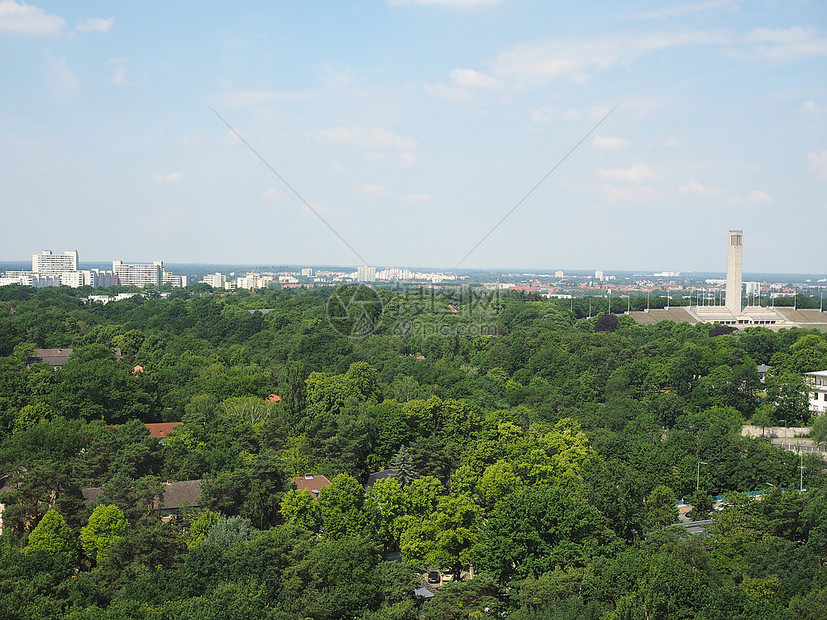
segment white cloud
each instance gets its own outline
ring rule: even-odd
[[[421,5],[443,5],[453,7],[468,7],[492,5],[498,4],[503,0],[389,0],[387,4],[392,5],[418,4]]]
[[[749,193],[746,199],[748,201],[757,203],[772,202],[773,199],[771,195],[763,191],[759,190],[754,190]]]
[[[681,146],[683,145],[679,142],[673,139],[668,138],[666,139],[665,139],[663,145],[669,148],[676,148]]]
[[[811,100],[807,100],[802,104],[802,108],[806,111],[817,114],[827,112],[827,107],[818,104]]]
[[[765,203],[772,202],[773,199],[771,195],[761,190],[752,190],[746,197],[735,195],[730,199],[729,204],[733,206],[737,206],[741,205],[745,202],[756,203]]]
[[[363,194],[376,197],[385,197],[389,195],[388,191],[383,185],[375,184],[365,184],[357,187],[357,191]]]
[[[405,166],[411,165],[416,162],[417,158],[413,152],[404,150],[406,151],[382,152],[372,152],[365,155],[365,160],[371,162],[379,162]]]
[[[41,9],[31,5],[13,0],[0,0],[0,32],[27,34],[47,35],[58,34],[62,31],[66,21],[58,16],[49,14]]]
[[[494,75],[511,78],[527,83],[546,83],[561,79],[567,79],[578,84],[585,84],[589,80],[591,71],[608,69],[618,63],[628,63],[644,53],[663,50],[678,46],[694,46],[729,43],[729,37],[721,31],[685,31],[640,35],[630,34],[588,39],[568,39],[516,45],[501,52],[494,61],[492,71]]]
[[[358,126],[351,126],[347,127],[339,127],[328,130],[318,130],[312,133],[318,141],[376,148],[392,148],[408,150],[416,147],[416,141],[410,138],[398,136],[388,130],[378,127],[372,127],[368,129],[364,129]]]
[[[609,150],[618,150],[627,148],[630,146],[630,142],[624,138],[616,137],[600,136],[598,135],[593,139],[592,144],[598,148]]]
[[[264,191],[263,196],[265,200],[272,201],[279,201],[284,198],[284,194],[280,191],[274,188],[269,188]]]
[[[709,13],[717,11],[737,11],[743,0],[703,0],[697,2],[687,3],[660,9],[656,9],[642,12],[632,16],[639,19],[670,19],[700,13]]]
[[[150,177],[152,181],[158,183],[177,183],[183,179],[183,173],[177,172],[165,174],[154,174]]]
[[[549,106],[542,106],[530,110],[532,122],[539,123],[546,123],[561,119],[572,122],[579,121],[583,116],[582,112],[574,108],[564,109],[556,108]]]
[[[813,172],[823,179],[827,180],[827,149],[815,152],[809,153],[806,158],[807,169]]]
[[[694,179],[690,179],[687,184],[680,186],[678,190],[680,194],[687,194],[704,195],[708,196],[717,195],[724,193],[722,189],[703,185]]]
[[[457,84],[464,87],[494,89],[502,88],[503,84],[502,81],[471,69],[454,69],[451,73],[451,78]]]
[[[601,178],[624,181],[634,182],[638,182],[651,179],[656,176],[650,167],[643,164],[636,164],[630,168],[622,169],[608,169],[598,168],[597,173]]]
[[[451,86],[440,84],[425,84],[424,89],[427,94],[434,97],[444,100],[462,102],[472,100],[472,95],[467,89],[455,86]]]
[[[325,85],[330,88],[344,88],[352,82],[355,73],[352,67],[347,66],[335,68],[327,65],[318,76]]]
[[[92,18],[79,22],[76,26],[76,30],[83,32],[108,32],[114,22],[114,18]]]
[[[620,188],[607,184],[599,184],[595,189],[600,195],[604,202],[612,204],[635,202],[642,202],[662,199],[662,196],[652,186],[634,185],[628,187]]]
[[[772,29],[762,28],[751,31],[744,39],[748,46],[748,51],[735,50],[730,54],[739,58],[763,60],[780,63],[827,55],[827,38],[819,36],[818,31],[812,27],[792,27]]]
[[[47,85],[57,103],[64,103],[73,99],[77,96],[80,87],[78,78],[68,66],[65,58],[55,58],[47,54],[48,63],[47,76]]]
[[[311,93],[288,93],[273,91],[239,91],[241,92],[225,93],[214,95],[209,98],[212,103],[217,107],[232,108],[242,108],[266,105],[279,101],[296,100],[308,99],[313,96]]]
[[[221,144],[228,145],[234,145],[240,142],[241,140],[236,132],[230,129],[228,129],[223,135],[220,140]],[[244,132],[239,131],[239,133],[243,135]]]
[[[333,164],[332,168],[334,173],[337,174],[343,174],[346,172],[346,168],[344,165],[340,164],[336,163],[338,164]]]
[[[420,193],[418,194],[414,193],[410,193],[405,196],[405,200],[409,202],[428,202],[433,200],[433,197],[428,193]]]
[[[127,79],[127,58],[111,58],[108,63],[114,67],[112,73],[109,77],[109,82],[116,85],[123,86],[138,86],[146,82],[148,76],[144,75],[136,79]]]
[[[109,79],[110,82],[119,85],[131,85],[126,79],[126,58],[109,58],[109,64],[114,66],[113,72]]]

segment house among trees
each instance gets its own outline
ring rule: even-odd
[[[395,478],[397,472],[393,469],[386,469],[381,471],[372,473],[369,476],[365,488],[372,488],[377,481],[387,478]]]
[[[318,499],[320,492],[322,488],[331,486],[331,482],[323,475],[314,475],[307,472],[305,475],[291,478],[292,482],[296,484],[297,490],[308,492],[315,500]]]
[[[149,429],[149,438],[155,438],[162,439],[166,437],[178,426],[182,425],[184,422],[169,422],[167,423],[148,423],[144,425]],[[108,425],[107,428],[117,428],[123,425]]]
[[[35,364],[44,363],[56,368],[62,367],[68,362],[69,356],[73,353],[73,349],[65,349],[58,348],[54,349],[35,349],[27,359],[27,368]]]
[[[157,438],[161,439],[167,437],[174,429],[174,428],[183,424],[183,422],[171,422],[167,423],[149,423],[145,425],[150,431],[149,438]]]
[[[65,366],[73,352],[72,348],[58,348],[54,349],[34,349],[27,358],[27,368],[35,364],[44,363],[49,365],[56,369]],[[116,347],[112,349],[115,359],[122,360],[123,356],[120,348]]]
[[[200,501],[202,480],[186,480],[188,481],[171,482],[167,481],[163,486],[162,495],[156,498],[153,507],[160,515],[162,521],[167,521],[177,518],[183,509],[191,509],[200,507]],[[97,501],[104,490],[103,487],[88,487],[81,490],[85,505],[89,506]]]

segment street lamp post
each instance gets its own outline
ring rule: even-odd
[[[699,461],[697,465],[696,478],[696,496],[699,490],[699,479],[700,465],[704,464],[708,464],[707,462]]]
[[[803,492],[803,474],[804,470],[803,461],[803,450],[802,450],[800,445],[799,444],[800,462],[800,492]]]

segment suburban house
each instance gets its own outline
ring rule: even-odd
[[[149,437],[152,438],[162,439],[166,437],[177,427],[183,424],[183,422],[169,422],[167,423],[148,423],[144,425],[149,429]],[[107,428],[117,428],[122,425],[107,425]]]
[[[177,482],[165,482],[161,497],[156,498],[154,507],[159,512],[162,522],[176,519],[183,508],[191,509],[200,507],[200,500],[202,480],[188,480]],[[103,487],[90,487],[81,489],[86,507],[96,502],[103,491]]]
[[[364,489],[372,488],[377,481],[387,478],[396,478],[396,470],[392,469],[386,469],[381,471],[372,473],[369,476],[366,484]]]
[[[183,422],[171,422],[167,423],[150,423],[146,425],[150,432],[149,436],[152,438],[157,438],[162,439],[168,436],[174,428],[183,424]]]
[[[297,490],[308,492],[316,501],[322,488],[331,486],[331,482],[323,475],[315,475],[308,473],[306,475],[291,478],[292,482],[296,484]]]
[[[55,349],[34,349],[27,358],[27,368],[34,364],[43,363],[47,364],[56,369],[64,366],[73,352],[72,348],[59,348]],[[115,358],[119,360],[123,358],[120,348],[112,348]]]

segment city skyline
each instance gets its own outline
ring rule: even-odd
[[[737,0],[668,3],[630,2],[577,6],[514,0],[396,1],[316,7],[250,4],[206,10],[190,2],[133,6],[0,0],[0,51],[13,61],[0,66],[0,79],[8,86],[0,100],[0,218],[0,260],[15,261],[38,248],[78,248],[95,263],[112,256],[171,263],[356,265],[354,254],[208,109],[213,108],[371,265],[454,267],[616,103],[619,108],[459,266],[468,269],[668,270],[721,273],[727,260],[719,245],[722,229],[742,229],[750,240],[743,259],[750,273],[820,273],[826,268],[820,224],[827,220],[827,12],[816,2],[783,3]]]

